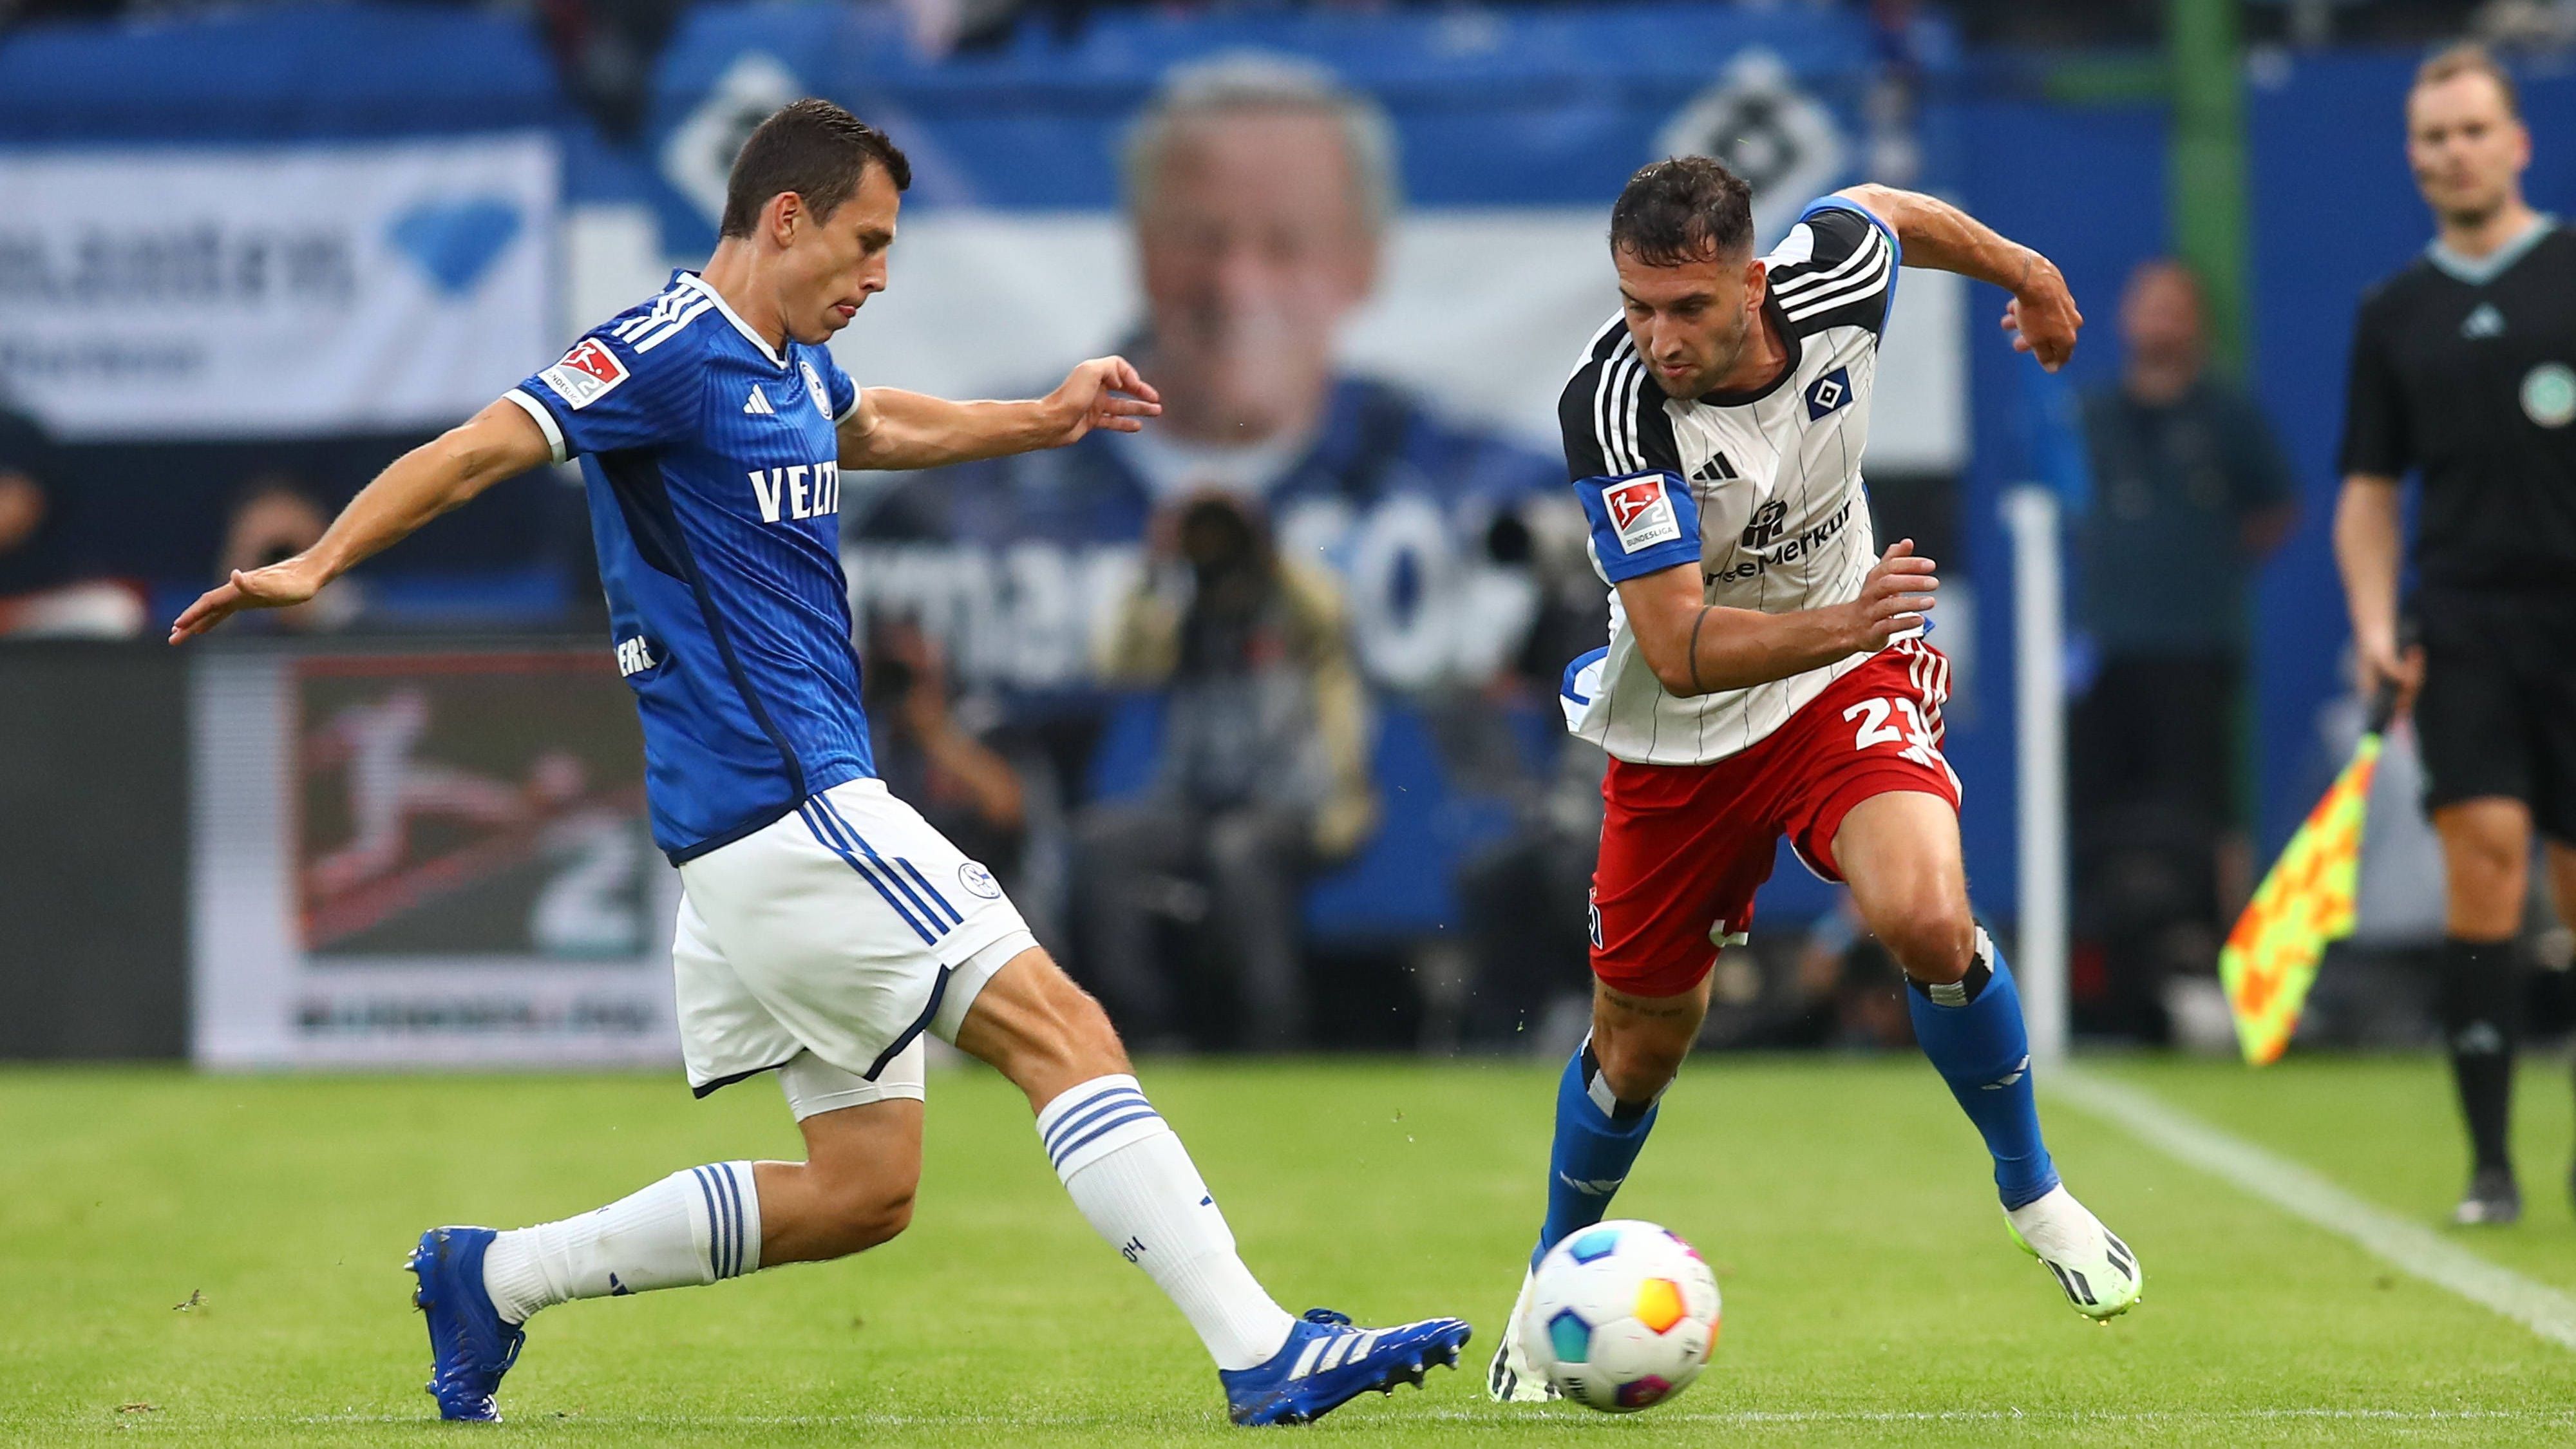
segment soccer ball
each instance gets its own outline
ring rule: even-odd
[[[1517,1326],[1528,1360],[1564,1397],[1598,1410],[1617,1413],[1644,1409],[1680,1393],[1704,1368],[1720,1332],[1721,1303],[1714,1274],[1695,1249],[1665,1228],[1647,1222],[1614,1220],[1577,1232],[1554,1246],[1536,1268],[1528,1313]]]

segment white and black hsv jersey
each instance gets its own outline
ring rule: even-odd
[[[1751,688],[1680,699],[1666,692],[1638,648],[1616,594],[1616,584],[1688,562],[1700,568],[1708,604],[1782,614],[1854,599],[1877,556],[1861,472],[1879,342],[1895,289],[1901,251],[1885,225],[1853,203],[1830,197],[1812,203],[1767,261],[1769,286],[1763,308],[1790,352],[1786,370],[1768,387],[1679,399],[1666,396],[1619,316],[1597,334],[1560,397],[1560,419],[1570,475],[1589,516],[1594,566],[1612,590],[1610,644],[1568,667],[1564,702],[1572,730],[1622,761],[1656,764],[1705,763],[1739,753],[1775,730],[1867,654]]]

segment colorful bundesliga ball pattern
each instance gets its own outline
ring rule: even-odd
[[[1646,1409],[1681,1392],[1703,1369],[1720,1333],[1721,1296],[1712,1270],[1691,1246],[1665,1228],[1646,1222],[1617,1220],[1597,1224],[1558,1243],[1537,1266],[1529,1315],[1519,1325],[1528,1359],[1566,1398],[1609,1413]]]

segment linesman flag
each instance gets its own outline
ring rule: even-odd
[[[2278,1060],[2293,1034],[2326,945],[2349,935],[2354,927],[2357,872],[2368,796],[2396,698],[2394,689],[2383,684],[2350,760],[2303,822],[2236,922],[2220,953],[2219,971],[2247,1063],[2259,1066]]]

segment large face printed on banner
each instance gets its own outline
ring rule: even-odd
[[[1160,428],[1178,436],[1250,442],[1309,425],[1332,371],[1334,346],[1345,317],[1366,299],[1375,279],[1377,241],[1360,206],[1355,162],[1342,126],[1327,115],[1290,111],[1249,111],[1190,117],[1174,123],[1146,164],[1135,227],[1151,351],[1145,370],[1166,403]]]
[[[1721,161],[1752,187],[1757,235],[1768,239],[1784,233],[1807,202],[1845,177],[1848,150],[1842,128],[1829,108],[1798,86],[1796,78],[1776,54],[1758,47],[1744,52],[1715,83],[1695,97],[1656,137],[1655,156],[1702,155]]]
[[[0,156],[0,256],[0,371],[21,403],[64,439],[281,437],[442,427],[474,413],[547,352],[555,323],[553,238],[561,163],[553,139],[539,134],[476,139],[223,148],[13,149]]]
[[[1406,389],[1494,452],[1556,445],[1546,426],[1570,356],[1608,308],[1600,205],[1569,206],[1527,155],[1591,148],[1587,101],[1563,111],[1506,85],[1459,93],[1456,108],[1398,108],[1392,126],[1419,194],[1374,236],[1360,221],[1346,140],[1333,122],[1297,108],[1189,114],[1167,134],[1126,115],[978,114],[968,127],[913,109],[901,138],[940,158],[940,174],[987,204],[925,213],[899,288],[844,337],[889,384],[958,396],[1029,388],[1053,376],[1036,363],[1149,343],[1139,359],[1167,410],[1135,448],[1092,444],[854,493],[847,561],[860,614],[918,619],[941,639],[957,678],[1006,696],[1089,687],[1096,653],[1139,571],[1153,501],[1211,484],[1264,502],[1282,555],[1329,568],[1340,580],[1359,662],[1373,684],[1406,690],[1487,678],[1531,614],[1510,592],[1529,575],[1496,564],[1485,535],[1500,498],[1542,497],[1572,508],[1561,462],[1531,467],[1525,492],[1458,481],[1445,463],[1376,465],[1404,448],[1405,426],[1365,427],[1313,401],[1372,378]],[[1756,176],[1775,238],[1814,195],[1847,178],[1852,132],[1778,58],[1726,48],[1696,73],[1708,86],[1687,105],[1604,95],[1629,139],[1597,169],[1623,173],[1654,150],[1715,151]],[[1925,359],[1905,365],[1944,419],[1961,398],[1957,324],[1936,276],[1909,284]],[[1131,144],[1126,213],[1107,212],[1112,189],[1062,176],[1064,153],[1112,154]],[[1882,397],[1876,450],[1911,466],[1956,467],[1957,444],[1907,451],[1898,408]],[[1233,443],[1260,440],[1280,455],[1215,478],[1190,473]],[[1284,480],[1301,448],[1331,459],[1345,475],[1322,485]],[[1799,61],[1841,79],[1866,72],[1867,56],[1828,61],[1802,50]],[[1345,77],[1403,75],[1399,56],[1388,70],[1346,63]]]

